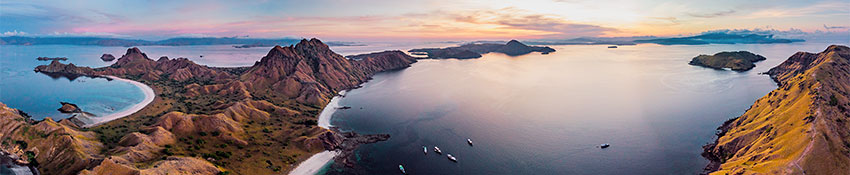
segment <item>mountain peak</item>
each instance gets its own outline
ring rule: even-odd
[[[319,51],[321,52],[326,51],[330,51],[329,45],[324,44],[321,40],[314,38],[309,39],[311,40],[303,39],[298,43],[295,45],[295,49],[301,51]]]

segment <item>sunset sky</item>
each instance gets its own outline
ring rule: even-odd
[[[729,29],[767,29],[786,30],[797,29],[807,32],[847,32],[850,27],[850,0],[830,0],[810,1],[790,0],[768,1],[711,0],[699,1],[624,0],[620,1],[588,0],[528,0],[516,1],[502,0],[447,1],[424,0],[321,0],[299,1],[138,1],[25,1],[3,0],[0,4],[0,31],[4,36],[17,35],[102,35],[153,40],[181,36],[239,36],[279,38],[284,37],[315,37],[333,40],[439,40],[506,39],[510,38],[529,39],[553,38],[560,39],[588,36],[641,36],[645,35],[666,36],[694,34],[708,30]]]

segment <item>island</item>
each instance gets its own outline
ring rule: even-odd
[[[104,54],[99,58],[103,61],[107,61],[106,62],[115,60],[115,57],[113,55],[109,54]]]
[[[40,61],[51,61],[55,60],[62,61],[68,60],[68,58],[64,57],[37,57],[36,59]]]
[[[354,166],[351,162],[357,145],[381,141],[390,138],[385,134],[362,135],[317,126],[317,117],[329,100],[340,92],[358,87],[376,73],[406,68],[418,60],[400,51],[388,51],[362,55],[350,60],[334,52],[325,44],[317,39],[304,39],[294,45],[284,47],[275,46],[252,66],[242,67],[211,67],[197,64],[186,58],[167,58],[151,59],[138,48],[131,48],[110,66],[95,68],[83,67],[55,62],[34,68],[37,73],[99,77],[112,76],[144,83],[154,89],[155,97],[151,103],[140,110],[127,116],[94,126],[82,126],[72,118],[55,121],[49,118],[39,121],[32,120],[20,111],[0,104],[0,126],[10,126],[0,128],[0,139],[19,144],[3,144],[0,148],[3,152],[12,153],[45,174],[102,174],[108,172],[120,172],[130,174],[178,174],[177,170],[199,174],[281,174],[291,170],[300,162],[317,153],[325,151],[339,152],[334,166]]]
[[[705,174],[844,174],[850,171],[850,133],[850,109],[850,96],[845,89],[850,88],[850,72],[847,68],[850,63],[850,47],[834,45],[819,53],[798,52],[779,65],[772,68],[766,73],[778,84],[777,88],[754,102],[746,112],[738,117],[730,119],[718,127],[717,138],[714,142],[704,146],[703,156],[712,161],[705,169]]]
[[[57,110],[63,113],[82,113],[82,110],[78,108],[79,107],[75,104],[70,103],[66,102],[60,102],[60,103],[62,106],[58,109]]]
[[[770,34],[764,34],[741,32],[719,31],[713,31],[693,36],[683,37],[663,38],[634,40],[635,43],[652,43],[664,45],[692,45],[715,44],[765,44],[784,43],[803,42],[806,40],[798,39],[794,39],[774,38],[774,35]]]
[[[733,52],[720,52],[713,55],[699,55],[693,58],[689,63],[690,65],[706,67],[716,69],[721,69],[728,68],[735,71],[746,71],[751,69],[755,67],[754,61],[755,62],[766,60],[766,58],[760,55],[754,54],[750,52],[746,51],[737,51]]]
[[[484,54],[492,52],[502,53],[511,56],[515,56],[524,55],[533,52],[539,52],[543,54],[547,54],[556,51],[550,47],[532,46],[526,45],[516,40],[512,40],[504,44],[498,44],[486,43],[482,44],[476,43],[465,44],[457,47],[439,48],[432,48],[412,49],[407,52],[417,55],[427,55],[427,58],[434,59],[443,59],[450,58],[463,59],[480,58]]]

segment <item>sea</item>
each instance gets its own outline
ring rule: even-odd
[[[327,166],[323,174],[398,174],[398,165],[403,165],[409,174],[698,174],[709,161],[700,156],[701,146],[714,140],[716,128],[725,121],[740,115],[756,100],[777,86],[767,75],[761,74],[799,51],[820,52],[832,43],[804,42],[786,44],[659,45],[645,44],[608,48],[604,45],[574,45],[550,46],[558,51],[546,55],[537,53],[518,56],[491,53],[477,59],[420,60],[409,68],[377,74],[360,88],[348,91],[338,103],[352,108],[336,110],[332,115],[331,125],[345,131],[353,131],[364,134],[391,134],[389,141],[363,145],[356,150],[356,168],[337,169]],[[55,120],[70,117],[57,111],[62,102],[76,103],[82,110],[98,115],[108,115],[128,108],[144,99],[142,90],[128,83],[88,77],[53,77],[33,71],[34,67],[50,63],[46,61],[36,61],[36,57],[68,57],[65,62],[80,66],[101,67],[113,64],[99,59],[104,52],[119,57],[126,52],[126,47],[51,45],[20,46],[0,45],[0,102],[24,111],[37,120],[50,117]],[[153,60],[162,56],[187,58],[199,64],[220,67],[250,66],[264,56],[270,47],[235,48],[230,45],[204,46],[139,46]],[[758,62],[753,70],[742,72],[712,69],[688,65],[688,61],[697,55],[740,50],[748,51],[765,56],[767,60]],[[331,49],[343,55],[348,55],[390,50],[451,46],[459,43],[416,43],[368,43],[364,46],[332,46]],[[443,155],[432,152],[435,146],[441,148]],[[458,161],[449,161],[445,154],[452,154]],[[599,144],[611,144],[609,148],[601,149]],[[474,145],[467,144],[467,139],[473,140]]]

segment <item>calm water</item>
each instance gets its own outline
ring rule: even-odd
[[[357,150],[360,166],[365,168],[361,174],[398,174],[397,166],[402,163],[410,174],[698,174],[708,162],[700,156],[701,146],[711,141],[716,127],[726,120],[740,115],[757,99],[776,87],[768,76],[758,74],[780,63],[797,51],[821,52],[829,44],[801,43],[799,44],[668,46],[649,45],[625,46],[611,50],[603,46],[557,46],[558,51],[548,55],[533,54],[516,57],[494,54],[471,60],[423,60],[404,70],[378,74],[362,88],[350,91],[339,103],[353,108],[335,112],[331,123],[343,129],[366,133],[389,133],[392,137],[388,141],[363,146]],[[721,71],[687,65],[693,56],[733,50],[746,50],[768,57],[753,70],[746,72]],[[431,151],[425,156],[422,149],[423,144],[431,150],[435,145],[458,158],[457,164]],[[610,142],[611,148],[601,150],[595,146]],[[467,145],[465,139],[470,137],[475,143],[474,148]],[[332,175],[340,170],[328,170]]]

